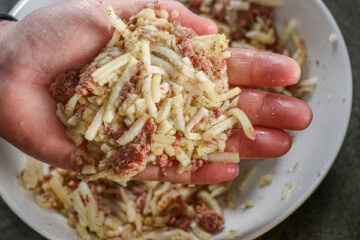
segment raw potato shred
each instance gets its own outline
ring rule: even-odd
[[[238,129],[242,130],[250,139],[255,140],[255,131],[245,113],[236,107],[237,104],[230,104],[230,100],[241,93],[240,87],[229,88],[227,73],[226,60],[231,54],[227,52],[228,41],[223,33],[204,36],[198,36],[192,29],[181,26],[178,22],[171,23],[167,21],[168,14],[162,5],[150,3],[126,24],[117,16],[111,6],[107,8],[106,14],[115,31],[112,39],[93,62],[81,72],[75,95],[70,98],[65,106],[61,103],[58,104],[58,115],[62,122],[66,122],[68,136],[78,145],[87,145],[86,154],[74,153],[73,159],[75,163],[83,167],[82,178],[87,181],[93,181],[102,178],[110,179],[124,185],[135,175],[144,170],[147,164],[153,164],[164,169],[177,164],[178,172],[195,171],[208,160],[215,162],[236,163],[240,160],[236,153],[225,153],[226,139]]]

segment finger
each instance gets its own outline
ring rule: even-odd
[[[152,165],[148,165],[144,171],[136,175],[134,179],[138,180],[149,181],[164,181],[177,183],[188,184],[209,184],[222,182],[234,179],[238,174],[239,169],[237,164],[215,163],[207,163],[200,168],[194,172],[185,172],[182,174],[178,174],[176,171],[177,166],[170,167],[165,169],[165,175],[159,167]]]
[[[282,129],[293,130],[302,130],[306,128],[310,125],[313,116],[311,108],[303,101],[299,99],[279,94],[271,93],[254,89],[243,89],[239,96],[238,107],[244,111],[247,115],[254,126],[263,126]]]
[[[241,130],[227,140],[227,146],[225,151],[234,152],[238,151],[241,158],[251,159],[268,158],[274,158],[282,156],[286,154],[290,150],[292,143],[291,139],[288,133],[284,131],[276,129],[256,127],[255,129],[256,133],[256,138],[254,141],[249,139],[245,135]]]
[[[265,52],[259,52],[241,49],[229,49],[232,55],[227,61],[229,81],[230,84],[248,87],[263,87],[282,86],[291,85],[297,83],[301,74],[301,69],[298,63],[293,59],[282,55]]]

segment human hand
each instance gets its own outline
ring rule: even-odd
[[[112,31],[104,13],[107,6],[112,5],[122,18],[127,18],[139,11],[148,1],[144,0],[130,1],[114,1],[109,0],[103,1],[68,0],[33,12],[17,24],[13,23],[6,26],[0,38],[4,50],[0,56],[0,136],[26,153],[40,160],[59,167],[71,169],[75,166],[70,163],[70,155],[77,148],[65,135],[65,128],[55,116],[56,103],[49,95],[49,85],[59,73],[71,70],[79,70],[93,59],[112,37]],[[238,150],[241,158],[264,158],[277,157],[286,153],[291,148],[291,139],[283,129],[292,130],[301,130],[306,128],[312,120],[312,113],[309,107],[301,100],[258,90],[243,88],[238,105],[248,116],[256,129],[256,141],[250,141],[241,132],[228,140],[227,149]],[[293,59],[270,53],[258,53],[246,50],[232,49],[232,56],[228,61],[228,71],[230,84],[245,87],[254,87],[283,86],[296,83],[300,76],[300,68]],[[234,164],[210,163],[193,173],[176,174],[176,168],[169,168],[165,177],[160,173],[160,169],[149,165],[145,171],[135,177],[140,180],[157,180],[187,183],[209,183],[225,181],[234,178],[238,172],[238,166]],[[216,25],[210,21],[195,15],[176,1],[159,1],[166,4],[168,11],[176,9],[181,15],[176,19],[185,26],[193,28],[198,34],[212,34],[217,32]]]

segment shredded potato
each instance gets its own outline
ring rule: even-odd
[[[198,160],[216,162],[236,163],[240,161],[236,153],[222,154],[226,147],[227,134],[230,129],[242,127],[249,139],[255,140],[255,133],[245,113],[229,102],[242,91],[237,87],[229,89],[226,60],[231,54],[227,52],[228,42],[225,35],[217,34],[199,37],[193,30],[168,21],[169,13],[155,4],[150,4],[125,23],[117,16],[111,6],[105,12],[116,31],[108,44],[89,66],[82,71],[76,91],[65,106],[65,112],[61,112],[63,105],[59,104],[58,117],[68,128],[67,135],[78,145],[85,143],[87,147],[87,154],[72,158],[82,167],[83,180],[95,180],[101,178],[111,179],[124,185],[131,177],[144,170],[147,164],[151,164],[162,167],[171,166],[174,160],[181,164],[177,172],[195,171],[203,164],[198,164]],[[98,165],[88,163],[89,157],[100,160]],[[214,154],[209,159],[208,154]],[[185,144],[178,143],[185,140]],[[131,215],[135,221],[135,215]]]
[[[30,157],[21,175],[21,179],[25,187],[37,195],[37,203],[44,208],[52,208],[66,217],[70,226],[76,229],[80,240],[86,240],[95,238],[104,239],[132,239],[136,240],[153,239],[194,239],[198,237],[202,239],[211,239],[213,234],[222,230],[224,225],[223,212],[216,197],[224,195],[231,182],[214,184],[206,186],[191,186],[162,182],[130,182],[126,188],[114,182],[107,182],[100,179],[90,183],[80,180],[77,173],[51,167],[47,167],[42,163]]]

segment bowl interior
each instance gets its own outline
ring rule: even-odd
[[[307,100],[314,113],[313,123],[308,129],[300,133],[294,133],[295,137],[292,150],[283,158],[264,160],[242,160],[240,164],[240,177],[245,169],[253,165],[257,165],[258,169],[246,191],[237,197],[238,206],[247,200],[255,200],[255,206],[245,211],[239,207],[236,211],[225,210],[226,227],[224,232],[216,237],[216,239],[231,238],[226,235],[226,231],[232,229],[240,230],[237,239],[246,239],[253,238],[263,233],[280,222],[298,208],[316,188],[326,174],[336,157],[345,135],[350,115],[352,96],[352,79],[349,59],[343,38],[333,18],[323,3],[319,0],[300,1],[294,0],[287,0],[282,8],[276,10],[276,22],[280,29],[285,21],[294,17],[297,21],[301,35],[306,39],[309,57],[309,61],[305,77],[317,76],[320,80],[314,92]],[[0,185],[0,194],[8,204],[24,221],[41,234],[50,239],[76,239],[74,231],[67,226],[65,218],[50,210],[40,209],[34,202],[34,196],[23,189],[19,181],[19,175],[24,165],[24,155],[4,141],[0,139],[0,181],[4,184]],[[59,1],[53,0],[20,1],[11,13],[20,19],[35,9]],[[259,178],[266,174],[274,174],[272,185],[263,188],[259,188]],[[287,183],[292,183],[293,187],[286,200],[281,200],[281,192]],[[328,40],[331,33],[335,33],[338,37],[338,42],[334,45]],[[293,167],[298,164],[296,171],[288,174],[288,169]],[[321,64],[316,64],[317,59]]]

